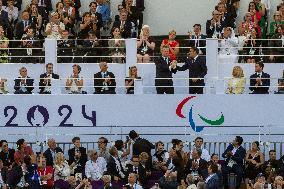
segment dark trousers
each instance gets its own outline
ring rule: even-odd
[[[155,83],[157,94],[165,94],[163,93],[170,94],[174,94],[174,90],[173,83],[172,79],[157,79],[156,78]]]
[[[243,175],[243,168],[240,166],[236,164],[234,164],[233,167],[224,166],[222,169],[223,177],[223,179],[224,189],[228,189],[228,175],[231,173],[235,173],[236,177],[236,189],[239,189],[242,181]]]
[[[189,81],[189,94],[203,94],[204,82],[200,80],[199,80],[195,82],[194,82],[190,80]]]

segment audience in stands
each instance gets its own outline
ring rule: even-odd
[[[114,94],[117,92],[115,91],[116,85],[115,76],[113,73],[108,71],[108,67],[107,62],[102,62],[99,64],[100,70],[101,71],[95,74],[94,75],[94,84],[95,90],[94,94]]]
[[[102,157],[98,157],[98,154],[96,150],[92,150],[88,153],[90,154],[90,159],[86,162],[85,171],[86,178],[90,180],[91,182],[95,181],[99,181],[102,177],[105,171],[106,173],[107,169],[107,164],[106,160]]]
[[[264,65],[262,62],[257,62],[255,65],[255,74],[251,75],[250,78],[250,89],[252,92],[252,94],[267,94],[269,93],[270,81],[270,75],[264,72],[263,73]]]
[[[212,13],[212,19],[208,20],[207,19],[206,26],[206,34],[208,38],[219,38],[224,26],[222,25],[221,24],[221,15],[219,11],[218,10],[214,10]]]
[[[128,76],[125,80],[126,92],[126,94],[134,94],[134,89],[135,79],[140,79],[142,78],[138,76],[137,67],[135,66],[133,66],[129,68],[129,78]]]
[[[98,141],[98,157],[102,157],[108,162],[109,160],[111,155],[109,149],[107,148],[108,140],[104,137],[100,137]],[[114,149],[113,150],[114,152]]]
[[[273,19],[275,19],[271,22],[270,23],[270,37],[273,37],[277,32],[277,28],[282,25],[284,24],[284,21],[281,20],[281,15],[279,11],[276,11],[274,14]]]
[[[140,63],[148,63],[153,55],[154,55],[155,44],[154,40],[150,35],[150,28],[148,25],[144,25],[142,28],[139,38],[137,41],[137,62]]]
[[[68,183],[68,179],[70,176],[71,171],[67,161],[66,161],[63,153],[61,152],[60,152],[56,154],[56,156],[54,164],[54,187],[57,188],[64,189],[68,189],[69,185]]]
[[[244,76],[243,69],[239,66],[234,66],[232,73],[232,78],[229,79],[227,85],[228,85],[227,88],[226,93],[229,94],[243,94],[245,89],[246,84],[246,80]]]
[[[0,27],[0,49],[1,47],[0,52],[0,63],[8,63],[9,59],[8,58],[8,49],[7,49],[9,44],[9,40],[5,35],[4,27],[1,24]]]
[[[245,58],[244,56],[245,62],[249,63],[253,63],[258,62],[256,61],[260,59],[259,55],[260,55],[261,44],[261,40],[259,40],[259,37],[257,28],[252,28],[251,33],[245,40],[244,43],[244,52]]]
[[[128,15],[126,14],[128,14],[126,10],[122,10],[121,12],[120,10],[119,21],[115,21],[113,24],[112,28],[119,28],[121,33],[121,37],[125,39],[131,37],[131,32],[132,26],[131,22],[127,19]]]
[[[164,39],[161,44],[161,48],[160,46],[161,50],[163,46],[168,46],[169,48],[169,53],[170,61],[172,61],[176,60],[179,52],[179,45],[178,41],[175,40],[176,36],[176,32],[175,30],[171,30],[169,33],[169,37],[168,39]]]
[[[284,52],[284,40],[283,42],[284,36],[284,25],[281,25],[276,28],[275,33],[272,37],[272,40],[270,40],[270,45],[268,46],[273,47],[270,50],[270,55],[269,60],[274,63],[283,63],[284,61],[284,56],[282,56]]]
[[[195,137],[194,144],[194,149],[200,149],[202,151],[201,158],[207,161],[207,162],[210,161],[211,158],[209,153],[207,149],[204,148],[203,143],[204,142],[202,137],[197,137],[196,139]],[[192,154],[192,151],[191,152]]]
[[[153,156],[153,168],[157,170],[165,172],[163,171],[167,170],[166,164],[169,158],[169,154],[164,148],[164,143],[160,141],[156,143],[156,151],[154,155]]]
[[[32,94],[33,89],[34,89],[33,85],[34,81],[34,79],[31,79],[28,75],[27,69],[24,67],[23,67],[19,69],[20,76],[14,80],[15,84],[14,83],[15,94]]]

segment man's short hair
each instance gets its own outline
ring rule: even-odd
[[[132,140],[138,137],[138,135],[135,130],[131,130],[129,133],[130,140],[131,138]]]
[[[49,65],[52,65],[53,67],[53,63],[47,63],[46,65],[46,69]]]
[[[77,67],[78,71],[79,74],[81,71],[81,66],[77,64],[75,64],[71,67]]]
[[[73,138],[72,141],[73,145],[77,140],[80,140],[80,137],[77,137],[77,136]]]
[[[113,156],[114,156],[116,151],[117,151],[117,148],[114,146],[112,146],[109,150],[109,154]]]
[[[217,153],[213,153],[211,156],[211,160],[213,157],[213,156],[217,155],[218,157],[218,154]]]
[[[195,142],[198,140],[202,140],[203,143],[203,138],[201,137],[196,137]]]
[[[212,163],[208,166],[210,166],[213,173],[217,173],[218,171],[218,166],[219,165]]]
[[[97,7],[97,2],[94,1],[90,3],[89,6],[90,8],[94,3]]]
[[[108,139],[104,137],[100,137],[99,140],[103,140],[103,143],[107,144],[108,143]]]
[[[272,152],[276,153],[276,150],[273,149],[269,151],[269,154]]]
[[[264,66],[264,63],[261,61],[255,63],[258,64],[263,70]]]
[[[133,155],[131,159],[133,162],[134,157],[135,158],[139,159],[139,156],[137,155]]]
[[[195,148],[196,151],[199,157],[201,157],[202,153],[202,150],[198,148]]]
[[[236,143],[237,141],[238,145],[241,145],[243,142],[243,138],[240,136],[236,136]]]
[[[19,73],[20,72],[24,69],[28,70],[25,68],[27,67],[22,67],[19,69]]]
[[[194,24],[193,27],[198,26],[196,27],[200,27],[201,30],[201,24]]]
[[[199,49],[197,47],[193,46],[189,48],[194,50],[195,53],[196,51],[197,55],[199,53]]]

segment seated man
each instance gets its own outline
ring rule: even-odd
[[[101,54],[101,46],[100,41],[96,35],[96,32],[95,32],[91,30],[88,34],[87,38],[83,40],[83,49],[84,53],[83,62],[86,63],[98,63],[98,57],[93,57],[96,56],[102,55]]]
[[[257,62],[255,65],[255,74],[251,75],[250,78],[250,90],[253,92],[250,94],[269,94],[270,79],[270,75],[264,72],[263,71],[264,66],[263,62]]]
[[[106,169],[107,164],[104,158],[100,157],[99,158],[96,150],[91,150],[90,155],[90,161],[89,159],[86,163],[85,170],[86,179],[87,178],[91,181],[97,181],[101,179],[104,173],[107,169],[107,167]]]
[[[175,171],[173,172],[169,170],[167,170],[165,174],[160,180],[160,182],[159,180],[161,186],[163,187],[161,188],[170,189],[176,189],[179,185],[178,181],[177,180],[177,172]]]
[[[119,21],[117,21],[113,23],[113,27],[111,28],[120,28],[121,36],[123,38],[129,38],[131,37],[131,33],[132,25],[130,21],[128,20],[127,19],[127,11],[125,10],[123,11],[121,11],[120,14]]]
[[[31,22],[28,20],[30,19],[29,12],[26,10],[22,12],[21,21],[18,22],[15,27],[15,38],[17,39],[21,39],[24,33],[26,33],[28,29],[31,25]]]
[[[53,65],[52,63],[48,63],[47,65],[46,63],[46,73],[41,74],[40,77],[39,87],[40,89],[40,94],[51,94],[51,85],[52,79],[59,79],[59,75],[58,75],[54,73],[53,72]]]
[[[73,49],[72,49],[74,46],[74,40],[69,40],[69,32],[67,30],[63,30],[61,36],[61,40],[58,41],[58,52],[57,52],[59,57],[58,58],[58,63],[71,63],[73,58],[72,59],[73,53]]]
[[[108,71],[108,69],[107,62],[101,62],[99,65],[101,71],[95,74],[94,75],[94,81],[95,93],[93,94],[116,94],[115,90],[116,86],[116,84],[115,77],[113,73]]]
[[[269,159],[266,161],[265,162],[263,166],[263,171],[262,171],[265,175],[266,178],[269,183],[273,183],[273,180],[276,175],[276,171],[278,170],[278,160],[276,158],[276,151],[274,150],[270,150],[269,153]]]
[[[34,80],[27,76],[27,69],[25,67],[21,67],[19,71],[20,75],[17,79],[13,80],[15,81],[14,90],[15,88],[15,94],[32,94],[32,92],[34,88],[33,86]]]
[[[237,174],[236,175],[236,189],[239,189],[240,187],[243,176],[244,170],[244,159],[246,154],[246,150],[241,146],[243,141],[243,138],[239,136],[236,136],[232,143],[233,144],[230,144],[222,155],[222,157],[226,159],[226,163],[224,166],[222,171],[223,175],[223,179],[224,189],[227,189],[228,187],[228,174],[233,173]]]

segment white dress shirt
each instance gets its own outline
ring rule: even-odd
[[[87,178],[92,178],[93,180],[97,180],[101,179],[101,178],[106,170],[107,170],[106,166],[108,165],[103,157],[98,157],[96,161],[96,162],[91,161],[93,160],[89,160],[86,162],[85,169],[85,174]]]

